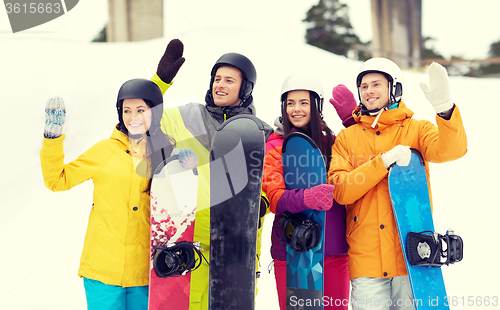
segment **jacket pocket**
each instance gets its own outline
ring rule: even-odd
[[[359,215],[361,204],[357,204],[355,205],[347,208],[346,217],[346,236],[349,237],[357,224],[358,224],[359,220],[360,220]]]
[[[101,234],[101,230],[102,230],[100,225],[97,225],[93,231],[89,232],[89,233],[86,237],[84,243],[84,247],[82,257],[87,266],[90,259],[93,252],[94,248],[98,241]]]

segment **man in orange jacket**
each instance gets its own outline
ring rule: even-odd
[[[428,162],[445,162],[461,158],[467,151],[467,141],[459,110],[451,99],[446,69],[437,63],[430,64],[428,71],[431,86],[420,84],[425,95],[437,112],[436,126],[428,121],[412,119],[413,113],[402,101],[403,81],[401,70],[394,62],[384,58],[372,58],[363,64],[357,78],[357,83],[360,105],[352,112],[356,124],[340,131],[332,148],[332,158],[328,178],[329,183],[335,185],[334,197],[337,202],[347,205],[346,234],[349,250],[349,269],[352,287],[351,300],[354,310],[367,309],[413,309],[413,299],[388,189],[388,169],[395,163],[403,166],[409,163],[411,156],[410,148],[416,148],[424,157],[426,170],[428,175]]]

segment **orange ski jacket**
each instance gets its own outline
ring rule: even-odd
[[[467,152],[467,140],[459,110],[456,105],[449,121],[437,115],[436,120],[437,126],[428,121],[412,119],[413,112],[401,101],[398,108],[382,112],[375,128],[371,127],[375,117],[367,115],[361,115],[359,106],[352,114],[357,123],[341,131],[332,147],[332,158],[328,175],[328,183],[335,185],[334,198],[339,204],[347,204],[346,235],[349,246],[349,270],[351,279],[359,277],[395,277],[407,274],[397,228],[393,213],[388,187],[388,171],[385,167],[380,155],[390,150],[397,145],[409,146],[418,150],[423,156],[428,179],[429,179],[429,162],[437,163],[451,161],[461,157]]]

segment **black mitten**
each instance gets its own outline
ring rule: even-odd
[[[186,58],[182,57],[183,51],[183,43],[178,39],[173,39],[168,44],[164,54],[160,60],[157,69],[157,74],[163,82],[167,83],[171,83],[173,79],[184,62]]]

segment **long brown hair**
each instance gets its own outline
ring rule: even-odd
[[[175,139],[166,134],[159,128],[153,135],[149,135],[149,130],[146,134],[146,140],[147,138],[146,147],[146,156],[148,167],[149,177],[148,184],[144,192],[149,194],[151,189],[152,179],[157,168],[165,159],[170,157],[172,152],[176,145]]]
[[[309,91],[310,99],[310,115],[311,115],[309,123],[308,130],[301,129],[293,126],[289,119],[286,111],[287,107],[286,100],[287,100],[288,92],[283,95],[282,100],[282,119],[284,134],[286,136],[292,132],[301,132],[307,135],[315,142],[324,158],[327,172],[329,170],[331,155],[331,150],[334,140],[333,134],[331,130],[323,119],[317,107],[319,99],[314,92]]]
[[[142,99],[151,110],[151,124],[145,135],[131,135],[127,129],[120,114],[123,113],[123,100],[118,101],[117,106],[119,117],[118,131],[119,130],[130,138],[140,141],[146,138],[145,159],[139,163],[136,168],[136,173],[144,177],[149,178],[147,188],[142,192],[150,194],[152,179],[156,169],[162,161],[169,157],[176,145],[175,139],[164,133],[161,129],[161,119],[163,111],[163,103],[159,104],[147,99]]]

